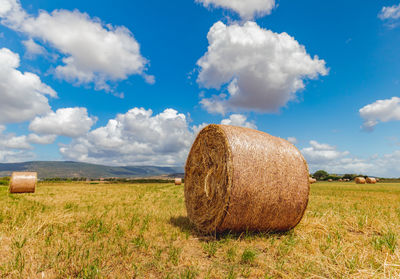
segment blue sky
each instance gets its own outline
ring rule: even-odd
[[[239,0],[201,0],[168,2],[152,0],[146,1],[33,1],[0,0],[0,163],[30,160],[71,160],[114,165],[183,165],[190,146],[199,129],[208,123],[220,123],[252,127],[292,141],[304,154],[312,171],[323,169],[336,173],[352,172],[383,176],[400,177],[400,102],[399,93],[400,53],[398,49],[400,41],[400,3],[396,1],[294,1],[252,0],[243,6]]]

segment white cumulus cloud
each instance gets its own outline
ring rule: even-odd
[[[47,53],[47,51],[40,45],[30,38],[31,39],[26,40],[22,42],[26,49],[28,55],[30,56],[43,55]]]
[[[59,109],[55,112],[51,112],[44,116],[40,117],[36,117],[29,125],[29,129],[39,134],[50,135],[57,135],[71,137],[73,138],[81,136],[87,133],[91,129],[92,125],[96,122],[96,118],[88,116],[87,109],[83,108],[76,107],[74,108],[65,108]]]
[[[154,83],[154,77],[150,76],[145,73],[148,62],[140,53],[140,47],[133,35],[126,27],[105,24],[97,18],[91,18],[88,14],[77,11],[56,10],[51,13],[41,10],[37,17],[29,15],[22,9],[19,0],[0,0],[0,16],[3,24],[13,29],[24,33],[32,38],[36,38],[55,48],[66,56],[62,59],[63,63],[55,68],[55,74],[60,78],[76,84],[85,84],[94,83],[96,89],[112,90],[109,83],[127,79],[131,75],[142,75],[148,83]],[[28,40],[29,46],[37,51],[39,47],[33,46],[32,41]]]
[[[396,5],[395,5],[387,7],[383,7],[379,14],[378,15],[379,18],[383,20],[392,19],[396,19],[400,18],[400,4]]]
[[[184,114],[179,113],[173,109],[167,109],[158,114],[154,115],[152,111],[141,108],[134,108],[123,114],[118,114],[115,119],[109,119],[107,125],[96,129],[83,136],[73,140],[71,144],[60,147],[60,151],[64,158],[69,160],[73,160],[111,165],[159,165],[164,166],[183,165],[194,137],[193,133],[188,126],[188,122]]]
[[[359,110],[360,115],[364,120],[364,122],[361,128],[367,131],[372,131],[376,125],[380,122],[399,121],[400,119],[400,97],[392,97],[391,99],[379,100],[371,104],[365,106]]]
[[[372,176],[391,177],[400,177],[400,150],[395,150],[391,153],[380,155],[377,154],[363,158],[353,156],[347,151],[340,151],[337,147],[327,144],[322,144],[315,141],[310,141],[310,146],[300,150],[309,164],[310,172],[314,172],[317,170],[322,169],[332,173],[342,174],[347,173],[364,174]]]
[[[0,125],[0,162],[17,162],[29,160],[32,160],[35,156],[33,152],[31,151],[32,147],[29,143],[25,135],[17,136],[13,133],[4,133],[6,129],[5,125]]]
[[[322,144],[314,140],[312,140],[309,147],[301,148],[301,152],[309,164],[310,172],[313,172],[320,169],[326,170],[330,173],[365,173],[371,175],[379,175],[378,172],[382,173],[386,170],[380,170],[374,169],[374,164],[369,160],[351,157],[349,151],[341,151],[337,149],[337,147],[327,144]]]
[[[308,163],[312,165],[319,164],[326,164],[330,162],[333,162],[346,156],[350,153],[347,151],[342,152],[337,150],[337,148],[328,144],[323,144],[319,143],[313,140],[308,143],[310,143],[310,147],[303,148],[301,151],[303,155],[307,158]]]
[[[21,136],[16,136],[13,134],[0,134],[0,144],[2,147],[2,149],[31,149],[32,147],[27,140],[27,138],[25,135]]]
[[[241,0],[196,0],[196,2],[201,3],[206,7],[214,6],[215,7],[219,7],[232,10],[240,15],[242,19],[248,20],[252,19],[256,17],[260,17],[265,15],[270,14],[271,10],[275,7],[275,0],[245,0],[247,1]]]
[[[19,55],[6,48],[2,48],[0,51],[0,123],[8,123],[23,122],[32,119],[37,115],[42,115],[47,113],[51,110],[46,95],[53,97],[57,96],[56,92],[49,86],[41,82],[40,78],[35,74],[28,72],[22,73],[18,69],[20,61]]]
[[[203,98],[200,103],[210,112],[223,114],[229,111],[241,109],[246,110],[254,110],[264,112],[276,112],[290,101],[296,99],[296,93],[305,87],[304,79],[316,79],[320,75],[328,75],[328,70],[325,65],[325,61],[320,59],[316,56],[312,57],[306,52],[305,47],[301,45],[292,37],[285,33],[278,34],[260,27],[254,22],[247,22],[242,25],[236,24],[228,26],[221,22],[217,22],[211,28],[208,34],[209,47],[207,52],[198,61],[199,73],[197,81],[200,86],[208,89],[227,90],[219,95],[215,95],[209,98]]]
[[[54,142],[57,136],[55,135],[38,135],[33,133],[28,135],[27,139],[30,143],[46,145],[46,144],[50,144]]]
[[[257,129],[257,126],[252,122],[248,122],[246,116],[241,114],[233,114],[227,119],[223,119],[221,122],[221,124],[226,125],[238,126],[250,128],[255,129]]]

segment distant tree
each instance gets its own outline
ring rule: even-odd
[[[348,179],[352,180],[357,176],[354,174],[344,174],[343,177],[343,179]]]
[[[313,175],[315,179],[316,178],[318,180],[322,180],[326,179],[329,175],[326,171],[322,170],[320,170],[316,171]]]
[[[335,175],[329,175],[324,178],[322,179],[325,180],[331,179],[335,181],[336,181],[340,179],[340,177]]]

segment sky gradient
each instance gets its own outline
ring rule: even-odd
[[[377,176],[400,177],[400,51],[400,3],[396,1],[342,1],[328,2],[312,0],[297,1],[251,0],[244,6],[240,0],[182,0],[174,2],[150,0],[146,1],[50,1],[0,0],[0,162],[14,162],[30,160],[70,160],[113,165],[143,165],[182,166],[195,135],[206,124],[219,123],[251,127],[288,140],[297,146],[308,161],[311,172],[321,168],[334,173],[364,173]]]

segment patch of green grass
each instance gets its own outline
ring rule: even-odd
[[[203,245],[202,246],[204,251],[211,257],[215,256],[216,253],[218,249],[219,243],[215,241],[211,241],[209,242],[203,243]]]
[[[241,258],[241,262],[246,264],[253,263],[255,259],[257,254],[254,250],[249,248],[245,248],[245,249],[242,254]]]
[[[387,247],[393,254],[397,246],[397,235],[391,231],[388,231],[388,232],[380,236],[374,236],[372,239],[372,246],[373,246],[375,250],[378,250],[380,251],[384,248],[382,247]]]

